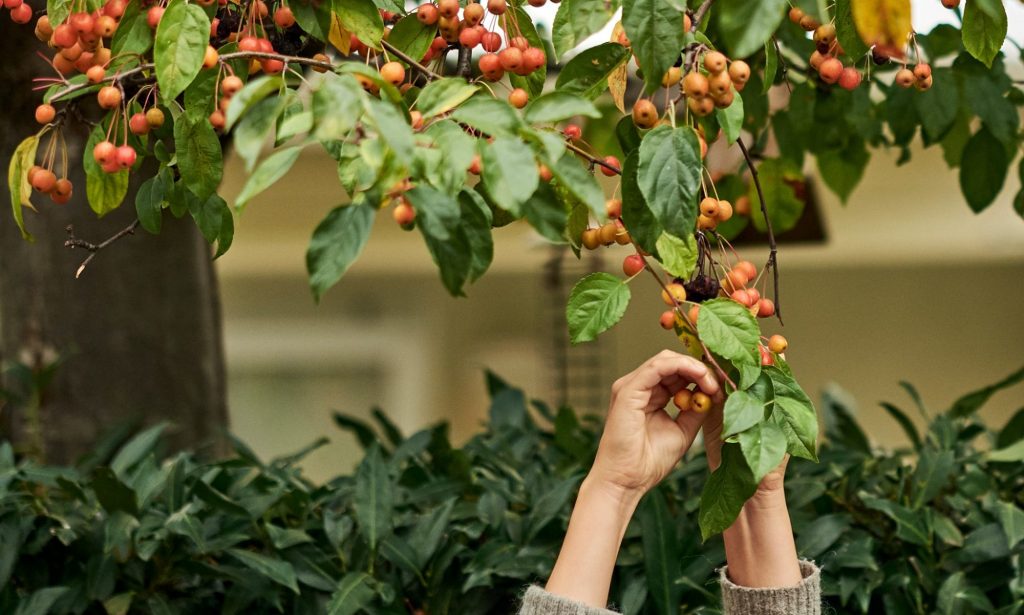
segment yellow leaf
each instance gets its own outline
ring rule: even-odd
[[[628,77],[627,63],[623,63],[610,74],[608,78],[608,89],[614,103],[621,113],[626,113],[624,100]],[[624,29],[620,21],[615,24],[611,33],[610,42],[617,42]]]
[[[852,16],[859,35],[868,46],[874,46],[878,52],[890,57],[902,58],[912,29],[910,0],[852,0]]]
[[[342,24],[338,15],[332,13],[331,18],[331,26],[328,38],[329,42],[343,55],[348,55],[350,52],[351,34]]]
[[[703,355],[703,349],[698,338],[687,330],[679,332],[678,337],[683,346],[685,353],[695,358],[700,359]]]
[[[20,143],[11,158],[8,171],[8,184],[11,197],[12,212],[23,238],[30,241],[34,240],[31,235],[26,231],[24,225],[22,207],[34,208],[29,199],[32,189],[28,179],[28,171],[34,163],[39,140],[38,134],[27,138]]]

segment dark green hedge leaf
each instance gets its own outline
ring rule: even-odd
[[[327,607],[327,615],[354,615],[371,602],[376,596],[376,583],[373,577],[363,572],[351,572],[341,579]]]
[[[653,612],[663,615],[673,615],[679,612],[679,603],[683,588],[675,582],[679,575],[682,556],[675,521],[669,511],[662,490],[655,488],[643,499],[638,509],[644,557],[644,575],[647,580],[648,595],[652,598],[655,608]]]
[[[379,445],[372,445],[357,470],[355,480],[354,506],[358,528],[371,549],[376,549],[377,545],[392,532],[392,515],[394,503],[393,484],[388,474],[388,466],[383,457]]]
[[[269,557],[255,552],[239,549],[228,549],[228,553],[248,568],[262,576],[289,589],[298,594],[299,590],[294,569],[289,562],[279,559]]]

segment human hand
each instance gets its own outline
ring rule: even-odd
[[[613,384],[609,411],[590,479],[621,493],[638,498],[662,480],[674,467],[693,442],[706,414],[691,411],[681,412],[674,420],[664,409],[675,394],[692,383],[713,399],[715,407],[722,405],[721,387],[706,365],[690,356],[666,350],[653,357],[629,374],[619,379]]]

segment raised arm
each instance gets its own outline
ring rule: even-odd
[[[675,421],[663,410],[674,394],[692,382],[710,396],[719,397],[719,386],[705,365],[691,357],[665,350],[613,384],[608,416],[593,468],[582,484],[570,521],[566,537],[546,589],[550,593],[596,609],[606,607],[615,562],[624,532],[641,497],[672,470],[693,442],[705,415],[694,412],[682,412]]]

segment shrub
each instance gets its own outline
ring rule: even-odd
[[[303,477],[297,463],[323,440],[291,456],[264,462],[238,440],[233,458],[208,463],[184,452],[161,460],[157,453],[164,425],[154,426],[121,445],[108,441],[75,467],[47,467],[15,458],[9,443],[0,448],[0,613],[357,613],[512,613],[524,585],[548,575],[561,541],[575,491],[594,455],[601,420],[528,400],[521,391],[488,374],[491,418],[485,430],[460,448],[452,445],[444,423],[405,438],[383,413],[375,412],[373,425],[338,414],[337,424],[355,434],[367,453],[356,471],[317,486]],[[920,434],[900,408],[884,404],[913,446],[889,452],[873,447],[840,396],[827,395],[823,405],[827,429],[820,465],[794,459],[786,481],[800,553],[823,564],[824,592],[837,613],[1020,613],[1024,602],[1022,559],[1024,532],[1024,409],[998,432],[986,428],[975,412],[993,393],[1024,378],[1024,368],[1003,381],[960,398],[945,413],[929,414],[913,387],[906,388],[930,426]],[[612,591],[613,601],[627,613],[716,612],[719,606],[714,570],[725,562],[720,537],[701,545],[695,515],[707,469],[703,456],[694,452],[663,485],[645,499],[626,535]]]

